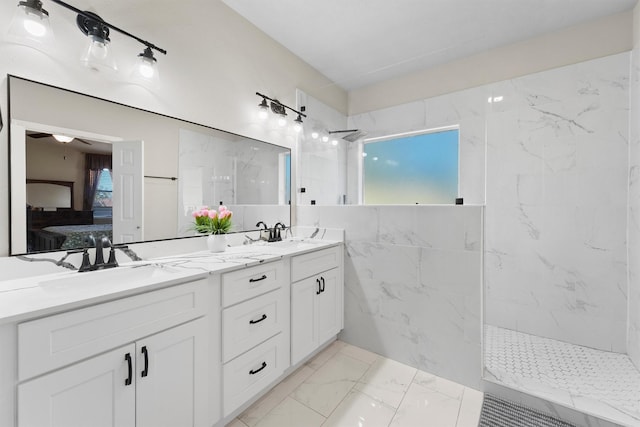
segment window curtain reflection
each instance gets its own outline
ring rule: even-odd
[[[112,169],[112,155],[90,154],[86,153],[85,156],[85,175],[83,199],[83,210],[92,210],[93,203],[100,173],[104,169]]]

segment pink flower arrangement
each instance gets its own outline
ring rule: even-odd
[[[232,226],[231,222],[232,212],[227,209],[226,206],[221,205],[218,209],[210,209],[205,206],[193,212],[192,215],[194,218],[194,227],[197,232],[205,234],[225,234],[229,232]]]

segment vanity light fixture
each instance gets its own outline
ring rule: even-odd
[[[154,57],[152,49],[147,46],[142,53],[139,54],[137,64],[134,68],[132,75],[134,81],[144,84],[145,82],[155,87],[159,82],[159,71],[157,65],[157,59]]]
[[[259,117],[263,119],[267,117],[269,109],[278,116],[278,125],[283,128],[287,123],[286,119],[287,115],[286,111],[287,109],[297,114],[296,118],[294,121],[293,128],[297,133],[302,129],[303,117],[307,117],[305,113],[305,107],[303,106],[300,111],[292,108],[282,103],[276,99],[271,98],[258,92],[255,94],[263,98],[258,106],[260,110]]]
[[[18,9],[15,13],[9,28],[9,34],[17,40],[26,41],[34,47],[44,47],[51,44],[53,40],[53,33],[50,24],[48,11],[43,8],[41,0],[27,0],[18,2]]]
[[[76,13],[76,23],[82,33],[88,37],[88,42],[81,59],[82,62],[90,68],[97,70],[118,70],[111,53],[109,34],[111,30],[132,38],[145,46],[143,53],[138,56],[138,68],[134,71],[142,80],[152,82],[158,79],[156,60],[153,55],[153,50],[166,54],[166,50],[159,48],[153,44],[107,22],[95,13],[81,10],[61,0],[50,0],[53,2]],[[45,39],[52,36],[48,18],[49,14],[42,6],[41,0],[23,0],[18,2],[18,10],[12,24],[12,29],[23,33],[23,40]]]

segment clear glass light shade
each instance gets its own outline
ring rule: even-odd
[[[159,72],[156,61],[152,58],[139,55],[133,70],[133,78],[136,83],[151,87],[158,87],[160,80]]]
[[[9,28],[9,35],[15,42],[32,46],[38,48],[44,48],[52,46],[54,39],[48,16],[43,10],[39,10],[26,4],[19,4],[16,11]]]
[[[301,132],[302,128],[302,124],[297,122],[295,122],[292,127],[293,127],[293,130],[297,133]]]
[[[280,116],[279,118],[278,116],[277,122],[280,127],[284,127],[285,126],[287,122],[285,117],[284,116]]]
[[[110,49],[109,41],[93,35],[87,36],[88,41],[81,58],[81,62],[90,69],[97,71],[107,71],[114,72],[118,69]]]

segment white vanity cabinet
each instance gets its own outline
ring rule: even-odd
[[[284,261],[276,261],[221,274],[223,308],[222,313],[223,394],[223,412],[226,417],[278,379],[289,366],[289,277]]]
[[[337,246],[292,257],[291,264],[291,362],[294,366],[339,332],[343,327],[343,286],[342,247]]]
[[[79,426],[207,426],[209,422],[208,402],[209,343],[207,318],[208,304],[207,279],[197,281],[18,324],[18,427],[35,426],[68,427]]]

